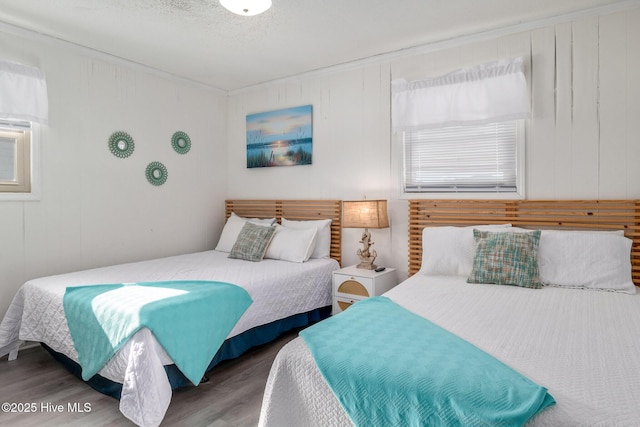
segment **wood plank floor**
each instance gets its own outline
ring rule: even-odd
[[[75,377],[59,364],[40,346],[20,351],[17,361],[8,362],[6,356],[0,360],[0,403],[35,403],[37,410],[33,413],[10,413],[0,412],[0,425],[27,427],[36,426],[118,426],[129,427],[134,425],[119,412],[117,400],[99,393]],[[162,426],[193,426],[236,427],[256,426],[258,422],[263,392],[271,365],[279,349],[297,335],[298,329],[282,335],[277,341],[250,350],[238,359],[224,362],[208,373],[209,381],[196,387],[188,387],[175,391]],[[78,403],[81,408],[87,402],[90,406],[90,412],[77,413],[67,411],[68,403]],[[59,404],[65,409],[61,412],[52,412]]]

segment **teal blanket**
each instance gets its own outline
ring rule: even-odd
[[[406,310],[385,297],[375,297],[358,302],[345,311],[304,330],[300,334],[308,345],[321,373],[351,420],[357,426],[521,426],[537,413],[556,402],[545,388],[537,385],[491,356],[469,343],[425,319]]]
[[[111,284],[68,287],[63,298],[63,304],[71,336],[77,351],[83,379],[87,380],[97,373],[131,336],[141,328],[148,328],[184,375],[195,385],[199,383],[209,363],[231,330],[252,302],[251,296],[242,288],[228,283],[200,281],[171,281],[122,284]]]

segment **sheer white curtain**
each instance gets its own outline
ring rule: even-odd
[[[12,62],[0,60],[0,118],[23,120],[44,124],[48,124],[48,104],[47,87],[44,75],[38,68],[27,66]]]
[[[497,61],[455,71],[445,75],[429,79],[409,82],[402,79],[392,80],[392,123],[394,131],[412,131],[440,127],[481,124],[526,118],[530,110],[528,90],[523,70],[522,57]]]

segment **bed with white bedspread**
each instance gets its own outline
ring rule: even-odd
[[[497,285],[468,284],[462,277],[427,276],[415,275],[386,294],[392,301],[436,323],[492,355],[539,384],[546,386],[558,404],[541,412],[530,424],[538,426],[635,426],[640,419],[640,407],[636,404],[640,396],[640,338],[636,330],[640,320],[640,294],[630,295],[556,288],[533,290]],[[261,426],[350,426],[351,422],[322,377],[304,341],[297,338],[284,347],[275,360],[265,394],[261,417]]]
[[[67,287],[89,285],[168,281],[210,281],[230,283],[242,287],[253,301],[226,337],[231,340],[265,326],[276,325],[289,319],[331,306],[331,272],[339,267],[339,262],[331,257],[311,258],[303,262],[293,262],[280,259],[264,259],[258,262],[230,258],[221,241],[215,250],[93,269],[30,280],[19,289],[0,326],[0,349],[6,353],[15,349],[22,340],[40,342],[77,363],[78,356],[66,319],[63,301]],[[135,333],[115,354],[99,372],[101,377],[122,385],[119,408],[125,416],[139,425],[159,425],[170,402],[172,391],[165,367],[173,362],[148,328],[142,328]],[[301,204],[296,201],[227,201],[227,216],[231,217],[235,211],[254,216],[255,206],[260,206],[255,216],[274,217],[277,205],[277,220],[282,222],[283,214],[289,214],[289,219],[304,221],[308,219],[335,218],[335,222],[329,230],[339,227],[339,201],[321,201],[319,205],[309,202]],[[335,252],[328,247],[339,247],[339,234],[330,232],[326,250],[333,256]],[[253,345],[261,344],[271,336],[264,338],[258,334]],[[223,234],[228,233],[232,221],[228,221]],[[330,206],[326,212],[322,206]]]
[[[500,201],[417,201],[410,204],[410,260],[419,260],[419,269],[408,279],[383,295],[403,308],[436,324],[480,349],[546,389],[557,403],[529,419],[528,426],[636,426],[640,421],[640,358],[636,357],[640,349],[640,297],[631,278],[637,279],[640,212],[637,201],[504,202]],[[283,348],[274,361],[263,399],[260,426],[353,426],[352,419],[321,371],[303,337],[298,337]],[[480,248],[481,238],[516,233],[534,234],[529,228],[551,228],[556,229],[541,233],[537,248],[539,288],[468,282],[487,261],[478,262],[487,246]],[[493,225],[485,233],[474,239],[474,224],[517,224],[515,229]],[[500,208],[509,202],[508,210]]]

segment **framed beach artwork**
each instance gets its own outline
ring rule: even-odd
[[[247,168],[283,166],[308,165],[312,164],[312,105],[302,106],[273,111],[247,115],[246,122]]]

